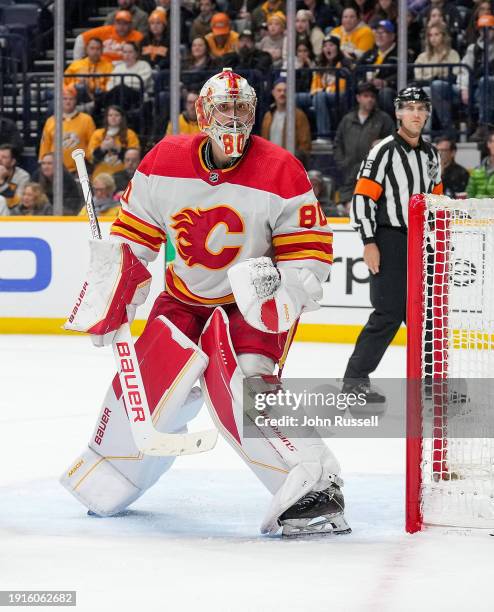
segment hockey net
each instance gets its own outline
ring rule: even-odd
[[[407,490],[406,527],[408,532],[415,532],[428,525],[494,530],[494,331],[494,200],[482,199],[453,200],[444,196],[423,195],[411,197],[409,210],[407,337]]]

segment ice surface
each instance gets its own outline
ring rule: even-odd
[[[404,445],[402,440],[333,440],[329,442],[343,464],[348,520],[354,530],[350,536],[292,541],[262,537],[257,530],[270,496],[223,440],[212,453],[178,459],[173,469],[123,515],[108,519],[88,518],[83,508],[56,483],[60,473],[86,443],[114,366],[110,349],[95,350],[86,337],[0,336],[1,379],[0,408],[0,589],[77,589],[79,610],[86,612],[194,610],[235,611],[358,611],[371,612],[492,610],[493,539],[431,533],[408,536],[403,533],[404,477]],[[341,376],[352,346],[295,343],[286,366],[286,375],[300,377]],[[404,350],[391,346],[375,376],[402,376],[404,372]],[[192,426],[197,430],[211,423],[205,409]]]

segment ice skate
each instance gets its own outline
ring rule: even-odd
[[[346,534],[352,532],[344,516],[344,498],[339,485],[333,483],[330,487],[322,491],[314,491],[307,494],[283,513],[278,520],[282,527],[282,537],[297,537],[309,535],[338,534]]]
[[[386,402],[386,397],[382,393],[371,387],[370,382],[366,381],[360,381],[356,380],[354,381],[348,381],[343,384],[342,393],[349,394],[351,393],[357,395],[364,395],[366,404],[377,404]]]

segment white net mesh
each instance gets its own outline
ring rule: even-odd
[[[440,196],[427,196],[424,233],[423,266],[424,273],[422,347],[422,376],[425,381],[422,392],[422,419],[423,433],[421,469],[422,475],[421,508],[424,523],[465,527],[494,527],[494,210],[494,200],[453,200]]]

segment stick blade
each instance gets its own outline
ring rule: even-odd
[[[161,433],[158,432],[148,441],[141,445],[140,449],[144,454],[158,456],[177,456],[195,454],[206,452],[213,449],[217,443],[218,433],[216,430],[206,430],[198,432],[193,432],[185,434],[179,434],[175,433],[171,434]]]

